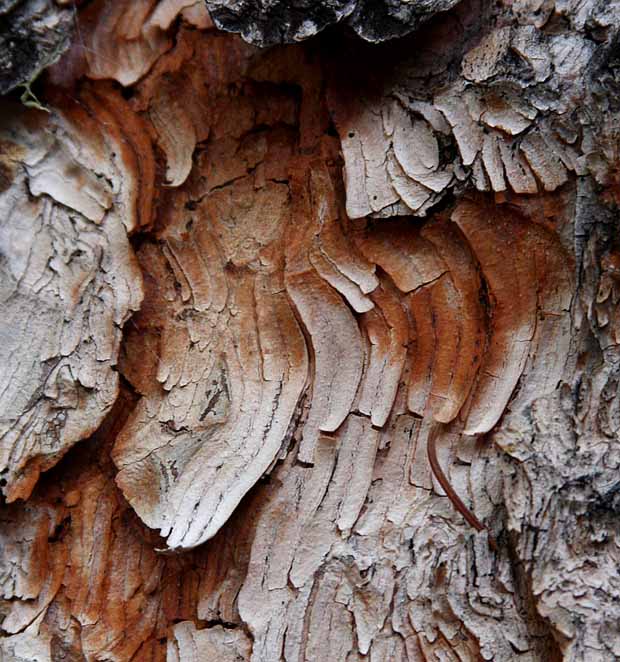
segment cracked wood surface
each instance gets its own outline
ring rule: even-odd
[[[5,102],[0,115],[0,243],[2,268],[0,473],[4,502],[0,508],[0,660],[247,661],[613,660],[620,656],[617,499],[620,260],[617,214],[619,8],[595,2],[404,3],[392,19],[397,3],[336,3],[314,4],[318,17],[298,25],[300,3],[264,3],[208,2],[214,23],[257,44],[304,39],[334,22],[346,23],[371,43],[417,30],[412,36],[377,46],[335,29],[306,43],[262,49],[215,28],[202,3],[181,0],[97,1],[74,8],[75,42],[51,69],[41,94],[50,114]],[[428,463],[429,441],[453,490],[485,529],[470,528]]]

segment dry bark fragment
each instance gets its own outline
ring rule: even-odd
[[[435,13],[445,11],[455,5],[459,0],[433,0],[422,2],[370,2],[366,0],[344,0],[313,2],[298,0],[291,2],[263,2],[253,4],[238,0],[208,0],[207,5],[216,25],[221,29],[241,34],[246,41],[262,46],[267,46],[280,43],[294,43],[312,36],[331,25],[343,21],[348,24],[363,38],[372,42],[379,42],[407,34],[431,18]]]
[[[122,326],[132,311],[137,309],[142,298],[141,277],[126,234],[138,224],[137,211],[125,203],[137,194],[131,169],[133,164],[122,157],[114,160],[110,153],[118,149],[114,134],[102,133],[102,117],[66,103],[65,113],[47,117],[42,113],[23,114],[7,108],[3,118],[4,167],[13,179],[1,194],[4,262],[3,294],[4,307],[2,356],[2,447],[0,464],[4,479],[3,491],[9,500],[28,497],[41,471],[51,468],[75,442],[91,434],[111,408],[117,395],[117,375],[113,370],[118,356]],[[86,123],[93,132],[89,135],[81,133]]]

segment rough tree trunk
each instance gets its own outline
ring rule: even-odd
[[[0,468],[3,502],[0,508],[0,660],[351,662],[614,660],[620,658],[620,393],[620,239],[618,231],[620,108],[620,4],[604,0],[305,0],[245,2],[191,0],[95,0],[85,3],[21,0],[0,2],[1,91],[36,83],[40,109],[6,98],[0,112]]]

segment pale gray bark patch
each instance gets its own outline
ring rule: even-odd
[[[185,621],[175,625],[173,629],[173,637],[168,641],[167,654],[167,662],[200,662],[204,660],[216,660],[220,662],[238,662],[249,659],[251,652],[251,641],[247,634],[241,629],[227,630],[220,625],[214,627],[198,630],[193,622]]]

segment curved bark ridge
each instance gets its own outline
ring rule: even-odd
[[[9,501],[29,496],[40,472],[52,467],[75,442],[94,432],[112,406],[118,394],[118,376],[114,369],[122,336],[122,326],[132,312],[139,308],[142,298],[141,274],[126,235],[140,224],[139,195],[128,131],[120,128],[116,118],[123,110],[121,101],[100,94],[84,95],[83,105],[67,103],[62,115],[29,114],[10,106],[4,110],[1,122],[3,189],[0,195],[0,219],[3,245],[1,373],[0,471],[3,491]],[[148,161],[149,140],[137,147],[141,161]],[[152,188],[145,193],[149,206],[152,198]],[[99,106],[98,115],[93,115],[90,104]],[[146,179],[154,177],[152,171],[143,173]]]
[[[170,28],[175,21],[182,20],[187,24],[200,29],[206,29],[213,26],[203,3],[192,0],[146,0],[135,3],[114,3],[103,0],[96,0],[77,13],[74,9],[74,24],[75,36],[69,52],[64,55],[61,64],[51,68],[52,79],[57,83],[70,83],[82,75],[97,80],[113,79],[125,86],[130,86],[145,76],[152,68],[160,57],[171,49],[174,43]]]
[[[424,216],[449,193],[460,192],[471,186],[483,192],[528,194],[555,191],[567,181],[571,173],[584,174],[589,170],[584,153],[592,147],[587,126],[573,111],[584,103],[584,81],[595,57],[596,47],[586,34],[544,31],[529,14],[516,21],[514,15],[494,25],[480,38],[480,26],[485,10],[465,3],[443,21],[429,28],[415,44],[415,56],[407,54],[374,64],[372,52],[364,65],[381,81],[372,86],[357,80],[349,86],[347,72],[343,72],[344,94],[339,80],[329,98],[343,145],[348,217],[409,215]],[[395,67],[406,75],[393,78],[379,75],[379,67]],[[459,44],[451,49],[437,48],[444,43]],[[594,23],[603,19],[594,13],[588,17]]]
[[[162,661],[179,651],[183,661],[197,645],[202,653],[216,660],[239,659],[226,657],[230,647],[249,660],[250,640],[242,631],[225,629],[221,626],[198,632],[191,621],[197,612],[199,592],[209,593],[211,585],[218,585],[222,572],[208,562],[204,553],[188,554],[183,558],[156,554],[156,538],[143,526],[114,486],[109,458],[109,440],[117,431],[118,424],[127,418],[123,406],[117,407],[95,436],[98,445],[80,449],[87,452],[73,466],[79,469],[79,475],[66,480],[61,472],[47,483],[44,496],[34,495],[27,504],[18,502],[2,514],[0,558],[4,572],[0,584],[3,600],[3,636],[0,640],[0,650],[5,659],[17,662],[52,662],[65,658],[124,661],[132,659]],[[219,554],[231,558],[231,548],[239,555],[250,532],[239,522],[238,537],[219,547]],[[220,615],[228,624],[235,619],[230,608],[222,598]],[[167,620],[177,622],[166,646]],[[225,584],[234,590],[235,580],[230,576]]]
[[[258,57],[246,47],[236,69],[220,71],[207,88],[198,84],[201,54],[225,53],[229,41],[217,35],[204,42],[190,32],[159,65],[168,69],[167,83],[156,88],[145,81],[139,101],[142,117],[150,118],[167,160],[168,188],[162,190],[154,227],[137,251],[146,282],[146,302],[129,327],[121,369],[142,397],[115,444],[113,458],[119,470],[117,484],[146,525],[159,530],[171,548],[192,548],[215,535],[250,489],[293,446],[296,461],[314,466],[319,447],[337,442],[351,415],[374,436],[389,428],[394,404],[403,388],[410,413],[427,420],[454,425],[465,434],[487,433],[502,416],[520,379],[519,408],[557,388],[570,330],[569,307],[572,289],[568,261],[553,232],[522,214],[477,198],[462,201],[450,215],[441,214],[422,224],[410,220],[352,224],[342,209],[337,170],[338,141],[326,135],[306,148],[326,120],[311,93],[299,104],[298,91],[284,88],[274,97],[273,84],[291,75],[274,56]],[[538,343],[556,334],[557,360],[535,350]],[[171,98],[190,97],[207,112],[197,118]],[[233,96],[229,89],[239,71],[253,71],[254,82],[243,82]],[[298,61],[296,74],[311,82],[318,72]],[[167,149],[164,126],[177,127],[175,150]],[[366,493],[362,489],[350,517],[355,522]]]

